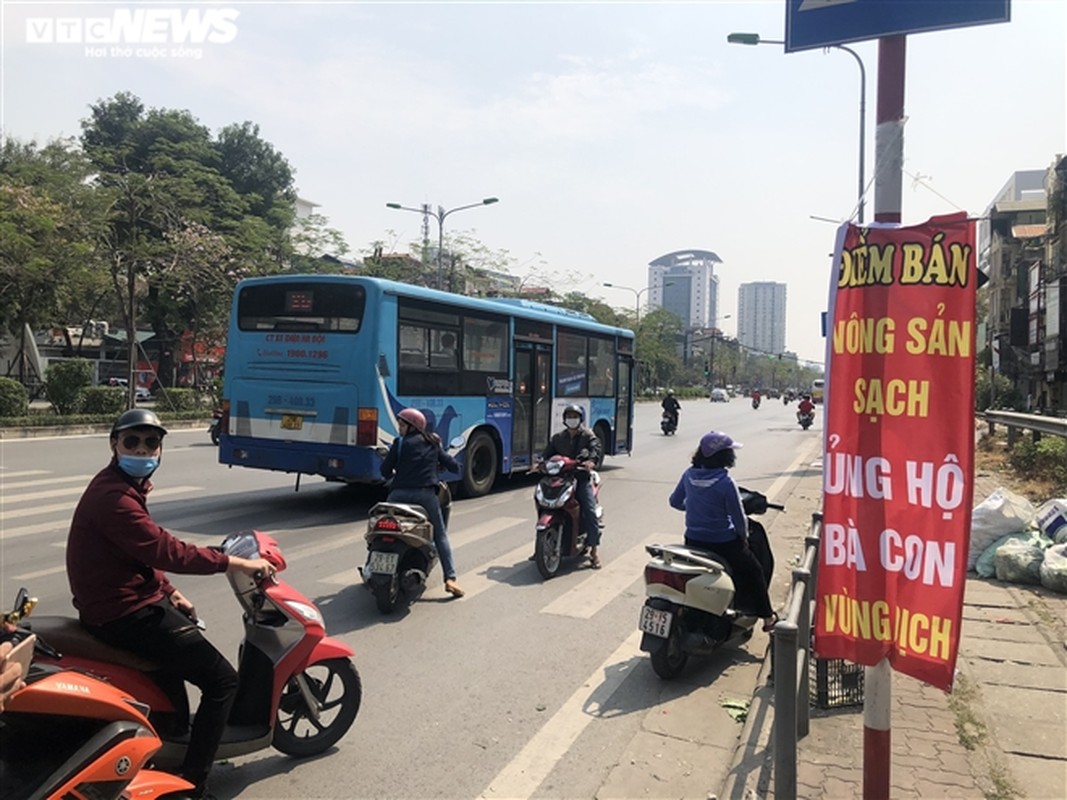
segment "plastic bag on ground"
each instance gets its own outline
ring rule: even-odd
[[[1034,519],[1035,511],[1029,500],[1002,487],[995,491],[973,509],[970,542],[967,565],[969,570],[974,570],[978,558],[994,541],[1005,534],[1027,530]]]
[[[1036,532],[1026,539],[1012,539],[996,549],[994,559],[996,578],[1002,581],[1019,584],[1040,584],[1040,568],[1044,559],[1046,549],[1051,545],[1051,541]]]
[[[975,570],[980,577],[991,578],[996,575],[995,560],[996,550],[1002,545],[1015,539],[1030,540],[1032,533],[1025,531],[1017,531],[998,538],[984,550],[976,562]]]
[[[1041,585],[1046,588],[1061,594],[1067,594],[1067,544],[1056,544],[1046,550],[1039,572]]]

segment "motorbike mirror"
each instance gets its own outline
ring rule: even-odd
[[[26,588],[20,588],[16,596],[15,602],[11,611],[3,614],[2,621],[6,624],[17,624],[23,618],[29,615],[38,603],[38,599],[29,596]]]

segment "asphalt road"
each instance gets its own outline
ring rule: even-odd
[[[716,427],[744,443],[734,475],[743,484],[782,499],[792,487],[783,474],[813,453],[821,435],[821,423],[805,432],[795,423],[795,406],[769,400],[757,411],[743,398],[727,403],[685,402],[677,437],[659,433],[659,404],[638,405],[634,456],[609,458],[602,472],[606,526],[602,550],[605,568],[595,573],[577,562],[546,583],[527,559],[533,548],[532,479],[507,480],[486,498],[456,502],[450,533],[465,599],[451,600],[443,593],[439,571],[425,597],[406,613],[381,616],[356,572],[365,559],[364,530],[372,493],[307,477],[295,493],[293,476],[219,466],[206,431],[176,431],[169,438],[149,506],[157,519],[183,539],[214,545],[232,530],[260,528],[276,536],[289,563],[283,578],[311,597],[326,616],[328,632],[353,646],[364,687],[363,706],[353,728],[334,750],[315,760],[297,761],[268,750],[215,767],[211,789],[222,798],[325,798],[592,797],[648,713],[663,701],[663,687],[637,648],[636,622],[643,599],[644,543],[681,538],[682,516],[665,502],[703,432]],[[99,435],[0,441],[0,602],[10,603],[21,585],[40,599],[38,614],[71,613],[63,556],[69,518],[87,481],[108,459],[106,437]],[[213,641],[235,661],[241,627],[239,609],[224,578],[176,576],[175,582],[195,603]]]

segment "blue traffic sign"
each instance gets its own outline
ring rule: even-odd
[[[792,52],[890,36],[1010,21],[1010,0],[787,0],[785,50]]]

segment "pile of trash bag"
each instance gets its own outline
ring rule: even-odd
[[[1027,499],[1000,487],[974,508],[972,515],[971,540],[968,555],[968,569],[976,571],[981,577],[993,577],[1006,582],[1039,585],[1058,593],[1067,594],[1067,498],[1051,499],[1035,509]]]

